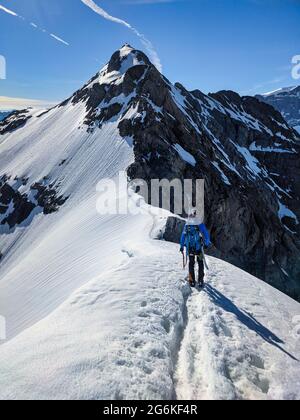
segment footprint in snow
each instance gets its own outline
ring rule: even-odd
[[[250,363],[252,366],[257,368],[263,370],[265,369],[265,365],[264,361],[260,356],[256,355],[250,355]]]

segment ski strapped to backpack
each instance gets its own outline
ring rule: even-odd
[[[186,252],[186,255],[183,250],[182,252],[183,260],[183,269],[184,271],[187,265],[188,260],[188,256]]]
[[[202,247],[202,252],[201,250],[203,259],[205,269],[208,271],[209,271],[209,267],[206,260],[206,256],[204,251],[204,247]]]

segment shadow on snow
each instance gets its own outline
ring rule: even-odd
[[[229,299],[213,287],[210,285],[206,285],[205,290],[208,295],[216,305],[217,305],[227,312],[234,314],[238,320],[268,343],[274,346],[283,352],[295,361],[299,362],[300,361],[282,347],[285,343],[271,331],[262,324],[257,320],[252,315],[245,311],[241,310]]]

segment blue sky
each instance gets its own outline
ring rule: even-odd
[[[113,16],[123,20],[145,36],[152,44],[162,65],[164,74],[173,82],[179,81],[189,89],[197,88],[205,92],[211,92],[223,89],[231,89],[243,94],[252,94],[270,91],[280,87],[298,84],[291,76],[291,58],[300,53],[300,0],[94,0],[96,4]],[[67,97],[100,69],[109,59],[112,53],[126,42],[149,53],[139,37],[128,26],[103,18],[88,7],[80,0],[0,0],[0,55],[5,56],[7,63],[7,80],[0,80],[0,96],[10,98],[27,98],[49,102],[55,102]],[[2,7],[17,14],[13,15]],[[9,107],[2,103],[2,109]]]

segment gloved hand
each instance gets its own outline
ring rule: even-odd
[[[184,251],[184,248],[180,248],[180,251],[183,255]]]

